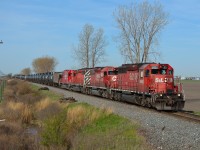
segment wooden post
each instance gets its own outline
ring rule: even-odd
[[[2,100],[3,89],[2,86],[2,81],[0,81],[0,103]]]

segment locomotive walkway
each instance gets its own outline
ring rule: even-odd
[[[77,100],[81,102],[85,102],[97,107],[112,108],[113,112],[121,116],[123,116],[129,119],[139,123],[141,127],[140,132],[145,136],[148,143],[155,149],[170,150],[174,149],[179,150],[200,150],[200,123],[191,122],[187,120],[183,120],[172,116],[154,111],[146,109],[132,105],[113,101],[102,98],[91,96],[86,95],[57,88],[49,87],[49,89],[62,94],[66,97],[73,97]]]

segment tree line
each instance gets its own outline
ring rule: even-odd
[[[117,41],[121,55],[124,57],[125,62],[130,63],[144,63],[152,60],[152,58],[157,58],[160,53],[156,50],[156,46],[159,41],[159,36],[161,32],[168,23],[168,13],[165,12],[162,5],[156,1],[154,3],[150,3],[147,1],[139,3],[135,3],[128,5],[119,6],[113,13],[113,17],[114,17],[119,34],[117,38]],[[77,46],[74,46],[72,50],[73,50],[75,60],[83,67],[93,67],[105,60],[105,49],[108,43],[105,37],[103,28],[95,29],[93,25],[89,24],[85,24],[79,34],[79,38]],[[34,72],[39,73],[53,71],[57,64],[57,60],[53,57],[41,57],[33,60],[32,66]],[[29,68],[24,68],[21,72],[24,74],[29,74],[32,70]]]

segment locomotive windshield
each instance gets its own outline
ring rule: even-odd
[[[161,69],[151,69],[151,74],[157,74],[168,75],[172,75],[173,74],[173,70]]]
[[[108,71],[108,75],[117,75],[118,73],[118,71],[114,70],[116,71]]]

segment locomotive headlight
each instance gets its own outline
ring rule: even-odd
[[[179,93],[178,96],[179,97],[182,95]]]
[[[162,94],[160,94],[160,97],[162,97]]]

